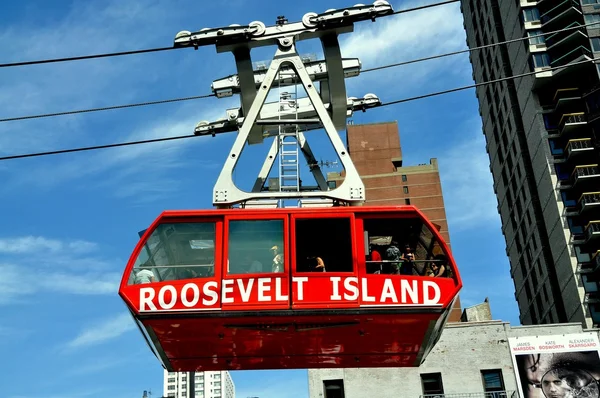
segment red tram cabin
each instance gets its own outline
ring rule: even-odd
[[[122,280],[119,293],[126,303],[151,349],[168,371],[183,371],[360,367],[407,367],[420,365],[437,341],[462,284],[456,265],[446,244],[433,224],[414,206],[376,207],[352,207],[256,209],[218,209],[191,211],[166,211],[146,230],[131,257]]]

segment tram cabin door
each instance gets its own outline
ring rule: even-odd
[[[321,211],[307,213],[291,214],[292,299],[292,308],[315,308],[319,309],[336,308],[358,308],[358,304],[360,289],[358,277],[356,236],[355,231],[354,214],[345,213],[335,213]]]
[[[399,301],[392,298],[383,301],[372,295],[383,290],[386,279],[398,280],[392,283],[396,286],[400,279],[409,279],[423,273],[418,269],[425,263],[416,258],[423,254],[420,238],[422,230],[422,221],[417,217],[399,213],[381,213],[379,214],[358,214],[356,222],[356,233],[358,237],[359,251],[359,274],[363,283],[363,289],[361,297],[361,306],[365,307],[381,305],[399,305]],[[401,258],[412,258],[414,261],[402,261]]]
[[[222,308],[230,310],[290,309],[290,265],[289,224],[287,215],[258,215],[250,218],[246,215],[232,215],[226,217],[224,230],[222,300]]]

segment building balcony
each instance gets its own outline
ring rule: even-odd
[[[577,206],[579,214],[583,214],[592,210],[600,208],[600,192],[587,192],[583,193],[578,201]]]
[[[585,40],[590,40],[587,34],[581,31],[576,29],[569,30],[555,33],[547,37],[545,41],[548,51],[556,51],[567,47],[571,48],[590,43]],[[569,27],[580,25],[580,24],[576,22],[568,26]]]
[[[576,156],[587,153],[592,155],[595,149],[592,143],[592,138],[584,138],[570,139],[564,149],[562,148],[556,148],[557,144],[552,137],[550,140],[551,147],[551,151],[552,155],[556,157],[554,161],[556,163],[564,163],[580,157]]]
[[[420,395],[420,398],[517,398],[518,396],[517,392],[512,390],[505,390],[507,391],[485,392],[473,393],[469,393],[435,394]]]
[[[566,134],[570,133],[581,126],[587,124],[587,120],[586,116],[584,112],[577,112],[573,113],[566,113],[562,115],[556,126],[553,122],[546,123],[546,127],[548,131],[548,138],[559,138]]]
[[[587,255],[589,257],[589,261],[582,261],[578,266],[578,271],[583,274],[586,273],[596,273],[600,268],[600,249],[591,256]]]
[[[583,14],[579,9],[580,5],[579,1],[573,0],[566,0],[540,15],[540,20],[544,28],[550,30],[556,30],[565,26],[570,22],[581,19]],[[562,23],[563,26],[558,26]],[[543,10],[539,11],[543,13]]]
[[[553,114],[560,113],[561,110],[569,107],[569,105],[574,106],[578,106],[579,109],[582,109],[579,105],[581,101],[581,93],[579,89],[575,87],[570,88],[564,88],[556,90],[555,94],[552,100],[552,103],[548,103],[543,105],[544,113]]]
[[[586,187],[591,188],[592,185],[595,189],[600,183],[600,168],[597,163],[590,165],[581,165],[575,166],[573,171],[569,174],[565,174],[566,170],[560,171],[557,170],[557,174],[559,179],[558,185],[561,190],[570,190],[576,188],[581,188],[583,191]]]
[[[594,240],[600,238],[600,220],[596,220],[594,221],[590,221],[585,228],[585,233],[587,241]]]
[[[596,163],[592,165],[580,165],[576,166],[572,174],[571,175],[570,179],[573,185],[574,186],[584,181],[593,180],[598,183],[600,180],[600,169]]]
[[[591,138],[581,138],[577,139],[573,139],[569,140],[567,145],[564,151],[566,155],[567,160],[569,160],[577,155],[584,153],[590,153],[594,151],[594,147]]]
[[[586,273],[581,275],[581,280],[585,293],[585,302],[590,303],[595,303],[600,302],[600,284],[598,280],[598,275],[590,273]]]
[[[587,59],[591,60],[593,57],[592,53],[589,49],[582,45],[572,50],[567,52],[550,62],[551,67],[557,67],[564,66],[569,64]]]

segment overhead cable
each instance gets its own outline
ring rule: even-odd
[[[111,57],[138,54],[167,51],[184,48],[185,47],[176,47],[162,47],[128,51],[108,53],[79,56],[59,58],[28,61],[23,61],[8,63],[0,63],[0,68],[15,67],[42,64],[65,62]],[[447,1],[439,2],[417,7],[400,10],[390,15],[406,13],[428,8],[440,6],[460,1],[461,0],[449,0]]]
[[[75,148],[51,151],[15,155],[0,157],[0,161],[43,156],[62,154],[87,151],[101,149],[120,147],[144,144],[176,140],[198,137],[197,135],[192,134],[188,135],[176,136],[144,140],[132,141],[117,143],[102,145]]]
[[[60,116],[77,114],[94,112],[111,110],[129,108],[146,106],[158,104],[187,101],[211,97],[216,96],[213,94],[169,99],[122,105],[117,105],[105,107],[77,110],[60,112],[54,113],[24,116],[0,119],[0,122],[6,122],[24,120],[42,118]]]
[[[9,63],[4,63],[0,64],[0,68],[24,66],[53,63],[76,61],[83,60],[101,58],[113,57],[127,55],[139,54],[172,50],[177,49],[176,47],[161,47],[159,48],[155,48],[118,52],[98,54],[70,57],[49,59],[29,61],[24,61]]]
[[[572,26],[544,33],[504,41],[495,43],[488,44],[467,49],[421,58],[377,67],[369,68],[361,70],[361,73],[365,73],[389,68],[401,66],[441,58],[476,51],[488,48],[492,48],[498,46],[522,41],[547,36],[566,31],[578,29],[594,25],[600,26],[600,22],[592,22],[587,24]]]
[[[433,7],[435,7],[452,3],[458,2],[461,0],[449,0],[447,1],[440,2],[438,3],[434,3],[416,7],[396,11],[392,13],[392,15],[399,14],[416,11]]]
[[[560,69],[567,69],[574,66],[586,63],[592,63],[595,61],[600,61],[600,58],[592,58],[567,64],[567,65],[546,68],[540,71],[528,72],[512,76],[499,78],[494,80],[487,81],[474,84],[441,91],[403,99],[382,103],[379,107],[392,105],[416,100],[450,93],[478,87],[482,86],[515,79]]]
[[[504,77],[494,80],[477,83],[472,85],[459,87],[412,97],[382,103],[378,108],[417,100],[450,93],[500,82],[524,77],[549,71],[553,71],[559,69],[568,69],[574,66],[586,63],[592,63],[596,61],[600,61],[600,58],[593,58],[575,62],[566,65],[547,68],[539,71],[528,72],[512,76]],[[199,135],[192,134],[180,136],[168,137],[138,141],[134,141],[103,145],[68,149],[34,153],[15,155],[0,157],[0,161],[60,154],[109,148],[142,144],[164,141],[176,140],[188,138],[199,137]]]
[[[512,43],[550,35],[566,31],[583,28],[592,25],[600,25],[597,21],[587,24],[568,27],[550,32],[500,42],[488,44],[463,50],[415,59],[366,69],[362,69],[361,73],[366,73],[394,67],[402,66],[465,53]],[[216,96],[213,94],[206,94],[204,95],[153,101],[138,103],[87,109],[26,116],[4,118],[0,118],[0,122],[7,122],[68,115],[93,112],[129,108],[145,106],[157,104],[179,102],[212,97]]]

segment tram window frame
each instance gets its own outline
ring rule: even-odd
[[[368,275],[381,275],[386,276],[395,275],[433,277],[432,264],[441,262],[445,259],[445,266],[449,265],[449,255],[442,244],[443,238],[438,237],[439,227],[435,231],[436,225],[431,226],[424,220],[412,214],[390,214],[385,216],[381,215],[372,216],[368,215],[361,216],[357,222],[358,234],[363,234],[363,253],[358,253],[364,260],[364,269],[361,264],[362,271]],[[408,265],[402,261],[394,262],[388,258],[386,252],[392,242],[396,243],[401,256],[407,244],[415,256],[415,263]],[[375,245],[373,249],[378,251],[382,261],[373,263],[371,259],[371,244]],[[454,271],[451,266],[448,270],[447,277],[454,278]],[[403,226],[397,226],[392,224],[399,224],[403,221],[407,224]],[[436,259],[435,255],[442,255],[445,257]],[[403,268],[403,264],[408,266]]]
[[[223,251],[223,275],[239,278],[255,275],[272,275],[281,276],[285,274],[289,268],[288,256],[289,226],[288,220],[286,216],[228,216],[225,220]],[[249,261],[249,264],[241,264],[240,268],[240,272],[231,272],[230,256],[231,230],[231,223],[238,223],[253,222],[281,222],[281,234],[279,238],[265,240],[264,245],[252,245],[264,254],[261,256],[250,256],[249,260],[245,257],[248,255],[242,255],[243,261]],[[251,270],[253,260],[258,261],[257,267],[262,269],[258,272],[247,272]],[[274,270],[276,256],[280,267],[276,270]],[[271,249],[278,247],[276,252]],[[260,258],[260,260],[255,259]]]
[[[220,256],[217,249],[220,245],[222,227],[219,220],[214,218],[187,218],[183,219],[163,220],[153,227],[145,242],[140,247],[130,273],[128,286],[140,285],[149,283],[174,282],[196,279],[216,279],[219,275]],[[212,241],[212,258],[209,263],[195,264],[187,264],[190,252],[185,257],[182,251],[177,259],[174,248],[177,244],[181,247],[184,242],[189,246],[189,250],[203,250],[192,247],[194,241]],[[150,270],[154,275],[154,282],[137,282],[135,273],[145,269]],[[212,225],[212,231],[182,231],[185,227],[189,228],[194,224]],[[182,240],[182,237],[192,235],[196,233],[211,234],[207,240],[205,235],[201,235],[202,239],[195,239],[189,238]],[[155,263],[160,251],[166,261],[163,265]],[[145,255],[146,259],[140,264],[140,259]],[[151,258],[155,264],[146,264]],[[157,231],[162,235],[155,238]],[[188,275],[182,277],[186,271]],[[152,242],[153,238],[159,239]],[[151,249],[154,253],[148,253]],[[175,239],[180,240],[175,243]],[[210,246],[205,248],[210,249]]]
[[[290,241],[293,246],[292,259],[293,269],[295,273],[304,275],[324,273],[331,274],[356,274],[358,270],[356,263],[357,239],[355,232],[355,218],[353,214],[331,214],[311,213],[311,214],[293,215],[292,232]],[[346,249],[342,250],[326,247],[332,239],[338,239],[333,243],[346,245]],[[314,223],[312,228],[304,227],[299,231],[299,224]],[[309,241],[306,231],[311,231],[310,240],[313,244],[312,248],[304,243]],[[317,257],[322,259],[324,269],[319,266]],[[335,226],[335,222],[348,222],[343,226]],[[343,236],[334,228],[341,228]],[[321,233],[323,236],[316,236],[312,233]],[[339,261],[339,253],[344,253]]]

